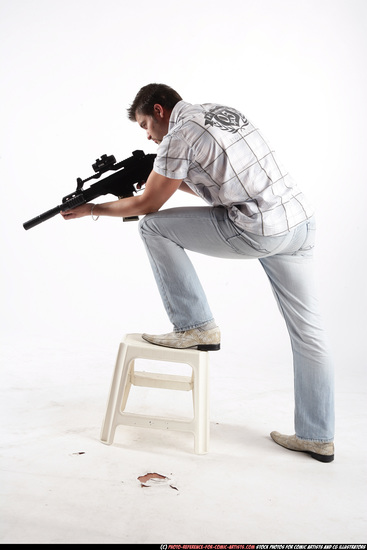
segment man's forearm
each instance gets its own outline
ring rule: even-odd
[[[60,212],[65,219],[72,219],[90,215],[96,216],[104,216],[128,218],[147,214],[157,212],[179,187],[182,180],[173,180],[160,175],[152,171],[146,183],[144,191],[141,195],[129,197],[110,202],[97,204],[89,203],[68,211]]]
[[[90,205],[93,210],[93,216],[127,217],[134,216],[144,215],[153,211],[154,211],[151,206],[150,208],[146,201],[141,200],[143,196],[135,196],[105,203]]]

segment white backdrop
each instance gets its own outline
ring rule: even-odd
[[[121,334],[128,332],[165,332],[171,328],[160,300],[135,224],[123,224],[119,219],[81,220],[66,222],[59,216],[26,232],[22,223],[60,203],[63,196],[74,190],[77,176],[84,178],[92,173],[91,164],[103,153],[114,154],[119,161],[136,149],[155,152],[155,145],[146,141],[144,132],[126,118],[126,110],[141,86],[154,81],[171,85],[189,102],[222,102],[242,110],[267,136],[286,167],[317,206],[318,226],[317,268],[324,312],[339,368],[362,368],[364,362],[363,341],[366,331],[366,298],[364,276],[363,237],[366,233],[366,173],[366,35],[367,3],[363,0],[247,0],[170,2],[166,0],[130,2],[123,0],[0,0],[1,82],[0,160],[1,180],[1,336],[6,345],[34,345],[29,352],[37,355],[39,342],[59,339],[76,354],[81,348],[115,350]],[[260,339],[265,324],[271,348],[278,349],[287,341],[269,286],[257,262],[233,262],[193,256],[225,340],[240,338],[250,351],[264,345]],[[197,200],[182,193],[165,206],[191,204]]]

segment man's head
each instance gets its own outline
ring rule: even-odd
[[[182,100],[181,96],[174,90],[168,86],[163,84],[154,84],[154,83],[143,87],[138,93],[128,111],[129,120],[138,122],[141,127],[147,131],[147,137],[159,144],[168,131],[168,125],[171,112],[175,105]]]

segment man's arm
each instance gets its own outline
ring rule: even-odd
[[[68,211],[60,212],[65,219],[73,219],[85,216],[90,215],[93,207],[93,216],[129,217],[143,215],[158,211],[168,199],[172,196],[182,183],[181,179],[171,179],[157,173],[153,170],[149,176],[142,194],[106,203],[96,204],[89,203]]]

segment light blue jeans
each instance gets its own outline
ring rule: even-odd
[[[259,259],[269,279],[289,333],[293,353],[295,404],[295,434],[302,439],[327,442],[334,440],[334,385],[333,366],[318,308],[318,303],[313,276],[313,250],[315,238],[315,223],[313,218],[283,236],[265,237],[244,232],[229,219],[225,207],[205,207],[169,208],[146,216],[140,222],[140,230],[166,311],[176,331],[182,331],[202,326],[214,319],[204,291],[191,261],[184,249],[216,257],[239,259]]]

